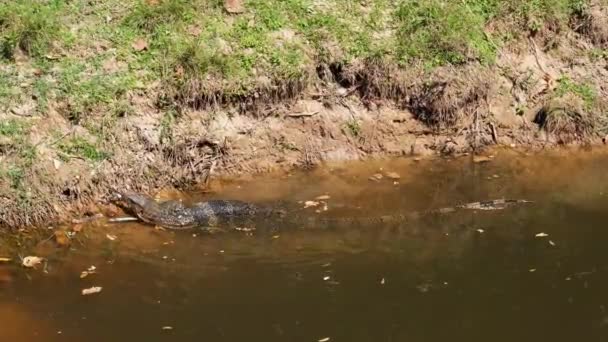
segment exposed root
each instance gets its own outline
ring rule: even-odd
[[[409,94],[410,99],[408,105],[417,118],[430,126],[438,128],[454,126],[465,117],[471,117],[485,101],[488,95],[491,81],[489,76],[479,68],[469,68],[458,70],[451,68],[445,68],[432,76],[430,80],[416,86]]]
[[[570,143],[576,141],[583,141],[588,139],[594,134],[596,122],[592,114],[586,112],[583,108],[582,101],[577,97],[573,95],[568,95],[561,98],[551,100],[545,105],[541,109],[537,114],[534,121],[540,128],[553,135],[557,138],[559,143]]]

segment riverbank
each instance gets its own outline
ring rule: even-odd
[[[152,193],[165,189],[202,188],[210,177],[266,172],[278,169],[311,168],[321,163],[392,156],[430,157],[445,154],[478,153],[491,146],[506,146],[533,150],[563,145],[599,145],[607,132],[606,107],[608,88],[608,18],[605,1],[544,0],[530,4],[519,0],[506,5],[499,1],[431,1],[422,6],[407,0],[394,4],[380,0],[362,3],[287,1],[271,6],[262,1],[247,1],[244,13],[227,14],[219,2],[170,0],[122,1],[42,2],[32,5],[22,0],[0,5],[2,63],[0,69],[0,226],[12,228],[44,224],[93,212],[112,190],[127,188]]]

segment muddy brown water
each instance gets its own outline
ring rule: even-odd
[[[492,212],[465,211],[404,222],[340,227],[311,231],[288,227],[259,227],[258,231],[208,235],[195,232],[162,232],[140,224],[91,224],[75,235],[70,250],[41,247],[28,251],[48,257],[47,265],[29,270],[8,264],[0,265],[0,341],[480,341],[607,341],[608,333],[608,154],[596,152],[558,153],[530,156],[500,150],[491,162],[476,165],[468,158],[428,161],[399,160],[330,166],[314,172],[274,175],[216,184],[217,194],[190,194],[189,201],[210,197],[235,198],[259,202],[282,200],[297,204],[327,193],[327,212],[315,213],[315,208],[305,209],[309,215],[360,216],[437,208],[463,202],[504,197],[532,199],[536,203]],[[399,180],[368,181],[369,175],[389,171],[401,174]],[[81,296],[81,289],[102,286],[99,294]],[[80,272],[95,264],[97,272],[81,280]]]

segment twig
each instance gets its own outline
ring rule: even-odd
[[[498,140],[497,133],[495,126],[493,123],[489,123],[490,129],[491,129],[492,137],[493,140],[495,144],[498,144]]]
[[[113,223],[129,222],[138,221],[139,219],[135,217],[127,216],[128,217],[123,217],[113,218],[109,219],[108,222]]]
[[[319,113],[319,111],[313,111],[315,112],[310,112],[294,113],[286,115],[288,117],[296,118],[301,117],[310,117],[315,115]]]

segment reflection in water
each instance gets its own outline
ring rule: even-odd
[[[10,281],[0,282],[0,341],[201,341],[317,341],[328,337],[332,341],[604,341],[608,332],[608,262],[606,220],[608,216],[606,197],[608,156],[590,153],[571,156],[518,157],[502,151],[492,163],[472,164],[468,159],[415,162],[407,160],[339,166],[307,174],[263,177],[251,183],[232,182],[221,185],[222,192],[210,196],[265,202],[284,200],[295,203],[329,193],[328,212],[319,214],[312,209],[303,213],[333,217],[380,215],[448,206],[463,202],[504,197],[533,199],[536,203],[494,212],[461,212],[423,217],[414,221],[364,225],[338,225],[315,231],[287,227],[269,232],[218,234],[160,231],[136,224],[106,225],[84,228],[89,240],[83,245],[74,243],[70,251],[50,255],[46,270],[10,270]],[[381,169],[400,173],[401,179],[372,182],[367,178]],[[87,297],[80,294],[81,289],[101,285],[103,292]],[[94,264],[98,272],[80,280],[79,273]],[[118,236],[114,242],[106,238],[106,233]],[[194,193],[192,200],[204,198]]]

